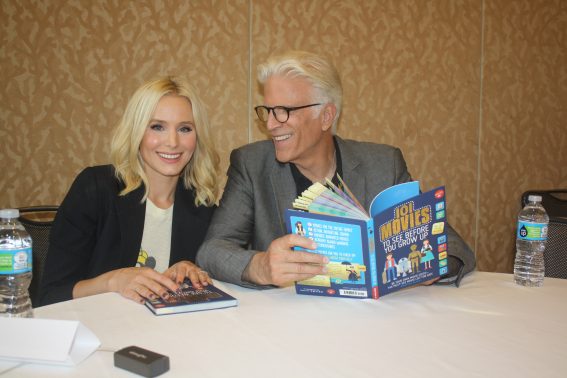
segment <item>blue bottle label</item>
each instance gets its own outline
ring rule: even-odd
[[[11,274],[18,274],[30,272],[32,271],[32,248],[28,247],[29,248],[3,250],[0,250],[0,274],[6,275]]]
[[[522,240],[533,241],[544,241],[547,239],[548,225],[544,223],[529,222],[523,221],[519,221],[517,231],[517,238]]]

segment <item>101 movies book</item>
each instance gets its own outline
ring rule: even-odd
[[[444,186],[419,194],[419,183],[414,181],[396,185],[384,190],[375,197],[367,213],[343,182],[339,188],[328,180],[326,185],[315,183],[293,202],[295,210],[287,209],[286,214],[287,231],[307,237],[317,242],[317,250],[306,250],[328,256],[327,274],[296,282],[296,290],[298,294],[359,298],[378,298],[396,291],[437,278],[447,272],[446,195]]]
[[[237,299],[218,288],[210,284],[200,289],[193,287],[189,279],[185,279],[176,292],[169,292],[169,299],[158,298],[154,300],[146,300],[145,305],[156,315],[161,315],[185,312],[189,312],[216,309],[237,306],[238,302]]]

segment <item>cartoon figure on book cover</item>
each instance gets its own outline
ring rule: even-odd
[[[398,260],[397,269],[397,275],[399,278],[401,274],[402,277],[404,277],[408,276],[406,275],[412,272],[410,262],[407,257],[403,257]]]
[[[395,260],[393,257],[393,253],[389,252],[386,259],[385,264],[384,271],[386,272],[387,276],[387,282],[389,282],[393,280],[396,280],[397,273],[396,269],[397,269]]]
[[[421,262],[424,263],[424,269],[430,269],[432,268],[431,263],[432,260],[434,260],[433,250],[428,239],[423,240],[423,245],[421,249],[421,255],[422,257]]]
[[[365,271],[366,269],[364,265],[362,265],[348,261],[344,261],[340,262],[331,262],[327,265],[328,271],[327,275],[332,283],[337,284],[345,283],[347,282],[353,284],[364,284],[365,281],[361,272]]]
[[[355,282],[359,280],[360,279],[360,275],[356,270],[354,266],[350,265],[346,267],[346,271],[348,274],[348,281],[352,281]]]
[[[421,262],[421,252],[417,250],[417,245],[413,244],[412,244],[410,248],[411,252],[409,253],[408,258],[410,260],[411,264],[411,270],[414,274],[415,273],[419,272],[419,266]]]
[[[298,220],[295,224],[295,232],[296,234],[301,236],[305,236],[305,231],[301,222],[299,221]]]

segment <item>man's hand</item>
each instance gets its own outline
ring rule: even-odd
[[[425,286],[429,286],[431,285],[440,279],[440,277],[438,277],[433,279],[422,283],[421,285]]]
[[[258,252],[252,259],[243,274],[243,279],[250,282],[263,285],[270,285],[283,286],[292,282],[307,279],[317,275],[327,273],[326,265],[329,261],[327,257],[314,253],[291,250],[295,246],[310,250],[314,250],[317,246],[314,241],[305,237],[294,234],[289,234],[272,241],[266,252]]]

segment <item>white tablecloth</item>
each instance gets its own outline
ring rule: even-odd
[[[51,377],[131,377],[135,375],[113,366],[113,351],[133,344],[169,356],[172,369],[162,377],[563,377],[567,377],[567,280],[546,278],[543,288],[526,288],[515,285],[510,274],[476,272],[465,277],[459,289],[451,286],[419,287],[392,294],[376,300],[343,299],[296,295],[293,287],[288,288],[258,291],[218,282],[219,286],[239,299],[239,307],[157,317],[143,306],[111,293],[84,298],[35,309],[35,316],[41,318],[79,320],[97,335],[102,343],[101,349],[74,368],[27,364],[8,371],[3,376],[18,377],[40,376]],[[11,366],[3,361],[0,365],[0,373]]]

